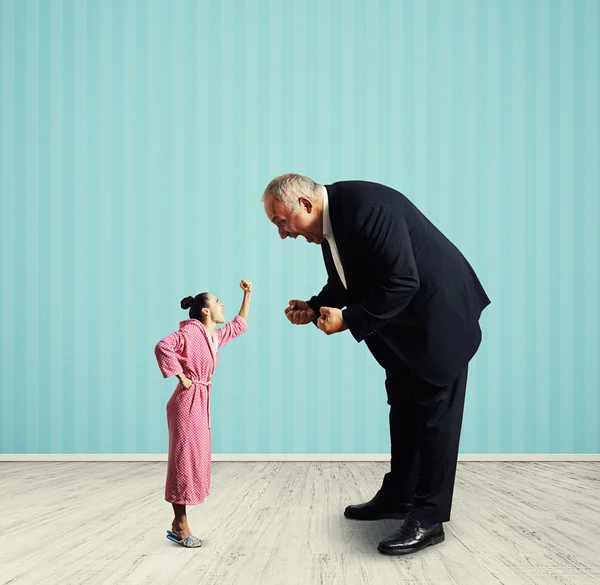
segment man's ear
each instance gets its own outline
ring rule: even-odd
[[[300,197],[299,200],[299,204],[304,208],[307,213],[311,213],[313,206],[312,202],[307,198],[305,197]]]

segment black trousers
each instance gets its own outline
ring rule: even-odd
[[[413,504],[412,515],[417,519],[432,522],[445,522],[450,519],[467,380],[467,366],[451,384],[442,387],[434,386],[421,379],[396,358],[393,367],[386,367],[386,389],[390,406],[391,471],[385,475],[382,486],[381,496],[391,501]],[[381,364],[381,353],[375,354],[369,343],[372,352]]]

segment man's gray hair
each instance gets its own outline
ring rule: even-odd
[[[298,198],[303,196],[312,201],[319,200],[321,196],[318,190],[318,184],[308,177],[297,174],[289,173],[274,178],[270,182],[263,193],[262,198],[263,204],[267,197],[273,197],[276,201],[281,201],[288,210],[292,211],[298,207]]]

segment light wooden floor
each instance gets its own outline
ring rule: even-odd
[[[190,509],[189,520],[193,531],[205,541],[202,549],[183,549],[164,538],[172,518],[170,506],[162,500],[166,463],[0,463],[0,583],[57,584],[239,584],[247,585],[458,584],[571,584],[600,584],[600,463],[459,463],[452,520],[445,525],[447,537],[445,543],[404,558],[382,556],[375,550],[379,541],[397,528],[400,521],[355,522],[343,518],[343,507],[371,499],[389,465],[385,463],[214,463],[212,493],[205,503]]]

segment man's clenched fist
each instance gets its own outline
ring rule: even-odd
[[[321,307],[320,312],[321,316],[318,318],[317,325],[322,331],[328,335],[346,330],[348,327],[343,319],[342,312],[340,309],[327,307]]]
[[[291,300],[288,307],[284,311],[287,318],[292,324],[301,325],[310,323],[315,320],[317,316],[315,312],[306,302],[299,300]]]

